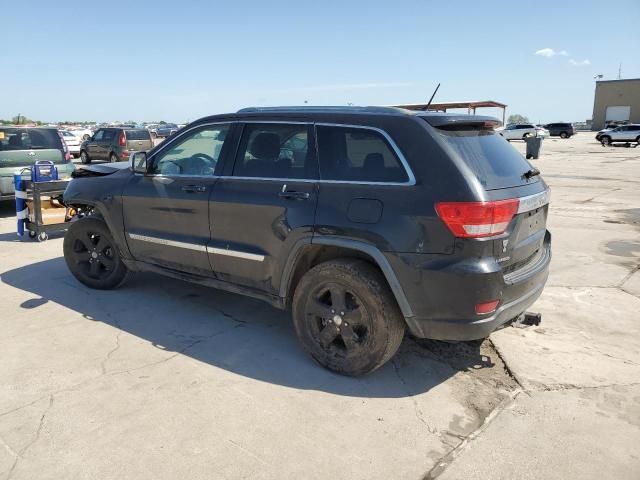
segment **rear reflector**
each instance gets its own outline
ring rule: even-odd
[[[456,237],[467,238],[475,238],[493,236],[504,232],[518,210],[519,202],[518,198],[488,202],[442,202],[436,203],[435,207],[438,215]]]
[[[480,303],[475,306],[475,313],[479,315],[491,313],[495,311],[499,303],[499,300],[494,300],[488,302]]]

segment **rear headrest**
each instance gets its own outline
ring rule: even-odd
[[[264,132],[257,135],[253,141],[250,148],[250,153],[256,158],[267,160],[274,160],[279,156],[280,150],[280,138],[278,134]]]
[[[365,158],[363,166],[365,170],[369,170],[378,171],[384,169],[384,158],[382,154],[378,153],[369,153]]]

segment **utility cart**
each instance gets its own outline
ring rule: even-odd
[[[43,197],[48,197],[51,199],[62,196],[68,184],[68,180],[59,180],[43,182],[34,182],[26,179],[23,183],[27,195],[26,199],[27,203],[32,202],[31,214],[29,214],[25,222],[25,228],[28,232],[29,238],[36,238],[40,241],[44,241],[48,239],[48,232],[53,231],[65,231],[68,227],[67,216],[67,209],[63,207],[48,208],[43,205]],[[59,210],[53,218],[54,223],[50,223],[50,218],[45,218],[50,215],[52,210]],[[48,200],[50,206],[52,200]]]
[[[31,167],[18,172],[14,176],[15,196],[16,200],[17,234],[21,237],[26,229],[29,237],[44,241],[48,239],[48,231],[65,231],[68,227],[69,212],[67,208],[59,202],[70,180],[58,180],[57,171],[52,162],[40,161]],[[23,178],[24,171],[30,171],[31,179]]]

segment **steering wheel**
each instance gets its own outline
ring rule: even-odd
[[[196,174],[204,175],[213,174],[215,167],[216,162],[214,158],[204,153],[196,153],[190,157],[190,161],[189,163],[193,162],[195,167],[196,162],[194,161],[200,160],[198,167],[200,171]]]

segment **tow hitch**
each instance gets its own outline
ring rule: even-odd
[[[541,313],[528,312],[524,312],[511,324],[517,328],[523,328],[527,326],[537,326],[541,324],[542,317]]]

